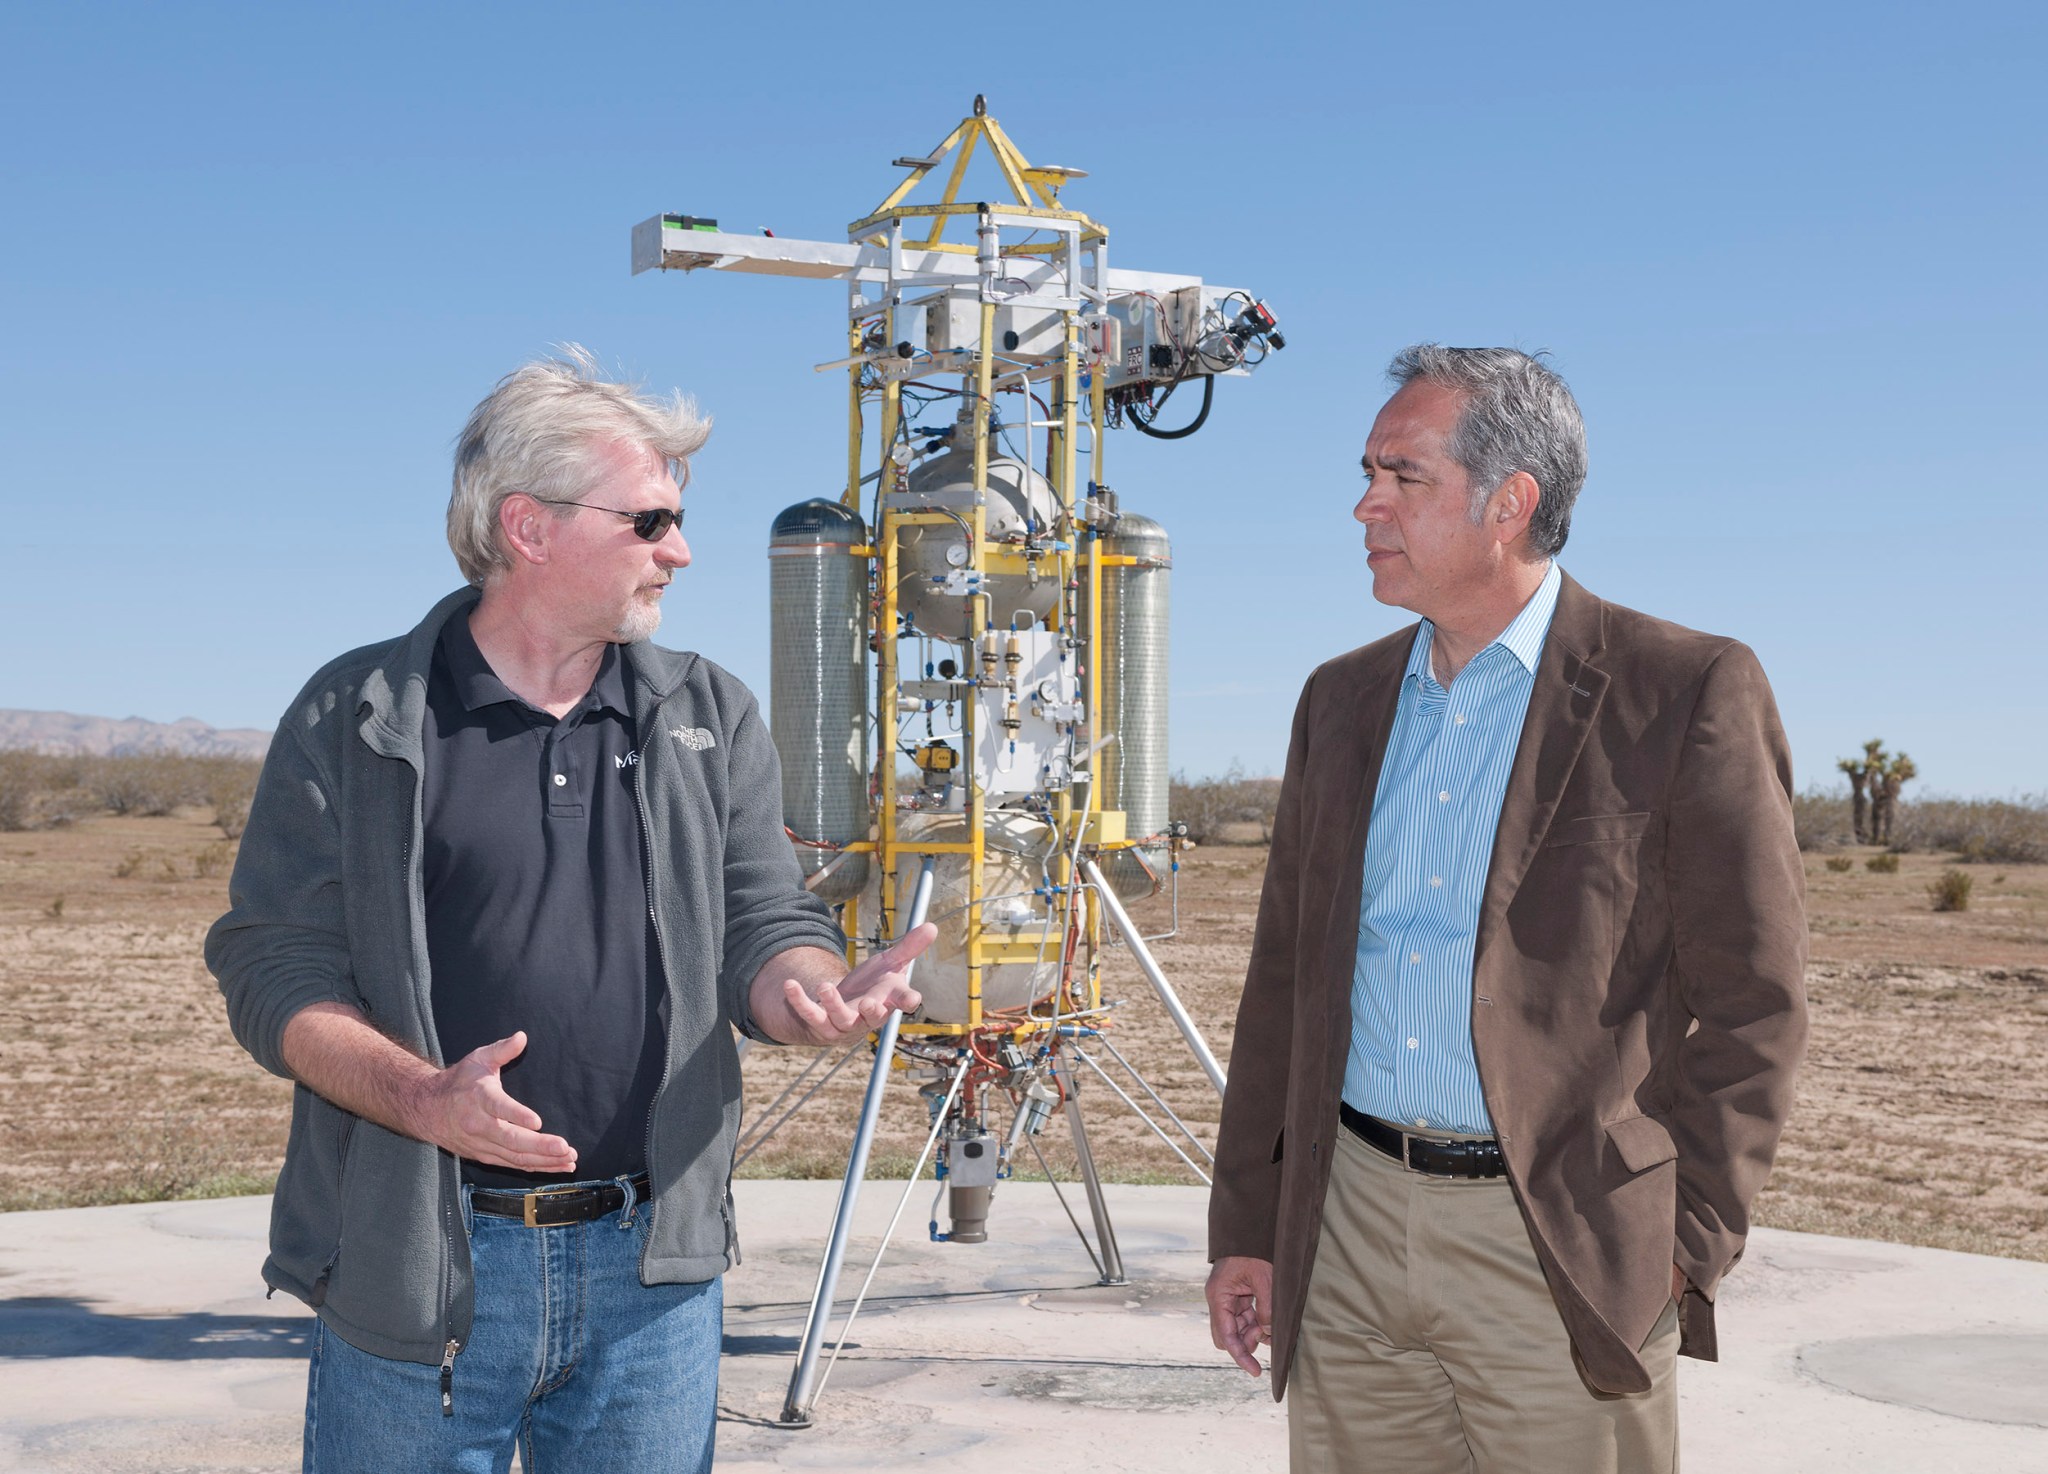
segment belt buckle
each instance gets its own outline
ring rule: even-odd
[[[1411,1147],[1414,1139],[1407,1131],[1401,1131],[1401,1159],[1404,1169],[1412,1171],[1417,1170],[1413,1165],[1411,1159]]]
[[[532,1191],[525,1194],[523,1200],[523,1224],[530,1228],[553,1225],[542,1225],[537,1222],[536,1213],[539,1200],[544,1197],[565,1195],[581,1190],[560,1186],[556,1186]]]

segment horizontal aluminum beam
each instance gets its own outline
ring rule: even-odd
[[[887,247],[705,231],[668,225],[658,215],[633,227],[631,271],[710,269],[793,277],[885,283],[889,282]],[[899,280],[899,286],[919,282],[935,285],[970,282],[977,277],[977,262],[973,255],[925,250],[906,244],[901,259],[910,281]],[[1114,293],[1145,291],[1159,293],[1202,284],[1198,276],[1110,269],[1107,288]],[[1035,289],[1060,277],[1059,264],[1050,257],[1006,257],[1002,266],[1007,276],[1031,282]]]

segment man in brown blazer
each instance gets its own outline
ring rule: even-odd
[[[1215,1343],[1255,1376],[1259,1344],[1271,1342],[1275,1398],[1293,1382],[1289,1435],[1296,1469],[1600,1471],[1676,1466],[1675,1353],[1714,1358],[1713,1297],[1740,1251],[1788,1109],[1805,1039],[1803,882],[1791,820],[1788,747],[1765,676],[1748,648],[1603,602],[1554,567],[1586,465],[1579,408],[1552,370],[1515,350],[1421,347],[1397,355],[1390,398],[1367,440],[1361,521],[1377,599],[1421,614],[1421,623],[1319,666],[1298,704],[1232,1058],[1211,1204],[1209,1305]]]

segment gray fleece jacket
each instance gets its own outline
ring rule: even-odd
[[[736,678],[700,657],[641,644],[622,649],[638,746],[637,794],[648,859],[649,902],[666,983],[667,1058],[647,1129],[654,1198],[643,1283],[699,1282],[738,1262],[729,1180],[742,1100],[733,1027],[752,1033],[748,982],[773,955],[796,946],[844,947],[826,905],[805,891],[783,828],[778,760],[754,698]],[[476,589],[445,597],[409,635],[346,654],[316,673],[288,710],[268,753],[232,877],[230,911],[211,929],[205,948],[237,1039],[265,1069],[289,1077],[280,1053],[285,1023],[306,1005],[331,1000],[359,1007],[381,1031],[443,1065],[432,1014],[421,872],[423,723],[431,658],[443,623],[476,603]],[[286,1157],[275,1194],[265,1281],[306,1301],[338,1336],[373,1355],[442,1365],[468,1339],[475,1295],[455,1157],[343,1111],[301,1085],[296,1089]]]

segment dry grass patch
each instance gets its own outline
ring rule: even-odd
[[[1814,940],[1812,1049],[1775,1177],[1757,1208],[1762,1223],[2048,1260],[2048,865],[1978,866],[1968,911],[1935,912],[1926,891],[1954,858],[1913,852],[1894,875],[1828,867],[1825,855],[1808,856],[1807,881]],[[229,1037],[219,996],[198,955],[205,929],[226,905],[223,842],[210,808],[187,805],[167,819],[92,817],[62,829],[0,834],[0,1206],[20,1208],[262,1189],[283,1150],[291,1087],[259,1070]],[[1178,934],[1154,949],[1218,1055],[1226,1060],[1267,851],[1259,847],[1201,847],[1185,857]],[[1205,1142],[1213,1143],[1218,1101],[1126,954],[1113,951],[1104,977],[1107,996],[1127,1000],[1109,1037]],[[842,1171],[866,1069],[856,1060],[746,1167],[748,1176],[837,1177]],[[1091,1073],[1081,1077],[1096,1157],[1111,1180],[1193,1182],[1192,1174]],[[925,1111],[900,1078],[893,1083],[874,1157],[875,1176],[903,1176],[923,1142]],[[756,1049],[745,1066],[749,1113],[759,1114],[808,1057],[805,1050]],[[1055,1177],[1072,1180],[1075,1162],[1057,1114],[1041,1140]],[[1148,932],[1170,927],[1168,896],[1133,908]],[[111,877],[130,854],[145,859],[126,880]]]

